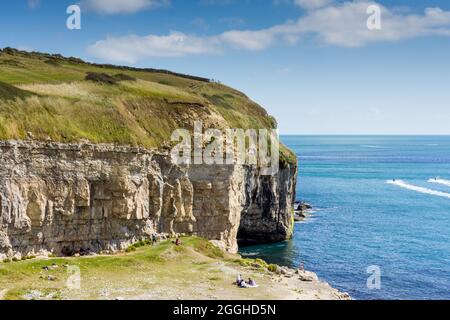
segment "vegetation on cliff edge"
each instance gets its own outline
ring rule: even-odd
[[[140,69],[87,63],[79,59],[34,52],[30,53],[9,48],[0,50],[0,140],[15,139],[24,139],[31,134],[35,139],[44,141],[48,139],[63,142],[75,142],[81,139],[87,139],[94,143],[104,142],[147,147],[160,147],[167,144],[174,129],[183,128],[192,129],[194,120],[204,121],[205,127],[255,129],[276,127],[276,121],[260,106],[238,91],[221,84],[203,78],[154,69]],[[296,157],[286,148],[282,146],[281,161],[291,163],[296,161]]]

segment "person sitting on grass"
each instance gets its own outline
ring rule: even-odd
[[[237,286],[240,286],[241,280],[242,282],[242,278],[241,274],[238,274],[237,279],[235,283]]]
[[[241,280],[240,284],[239,285],[240,288],[248,288],[248,286],[246,282],[244,281],[246,280]]]
[[[249,280],[247,283],[249,286],[253,287],[257,286],[256,282],[252,279],[250,277]]]
[[[181,246],[182,244],[181,240],[178,238],[177,238],[175,242],[176,247],[177,246]]]

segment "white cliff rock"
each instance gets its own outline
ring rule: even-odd
[[[81,252],[115,251],[123,249],[133,242],[148,238],[154,232],[162,234],[188,234],[201,236],[220,243],[223,248],[231,252],[236,252],[238,235],[248,241],[268,242],[288,239],[292,233],[292,208],[295,192],[296,166],[282,168],[277,176],[261,177],[257,168],[231,165],[223,166],[175,166],[167,155],[146,149],[108,145],[47,143],[24,141],[2,141],[0,145],[0,258],[48,253],[70,255]]]

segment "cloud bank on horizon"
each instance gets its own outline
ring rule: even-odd
[[[439,8],[428,8],[421,14],[416,14],[387,7],[373,1],[361,0],[338,2],[331,0],[274,0],[274,4],[291,3],[303,9],[305,13],[295,21],[289,21],[263,29],[247,30],[231,30],[218,34],[203,36],[185,33],[181,31],[172,31],[164,35],[151,34],[147,35],[137,35],[111,36],[94,43],[87,48],[87,52],[93,57],[111,62],[132,63],[151,57],[177,57],[189,55],[218,54],[231,50],[261,51],[278,45],[293,46],[308,38],[321,45],[355,48],[378,42],[392,42],[427,36],[450,36],[450,11],[445,11]],[[82,4],[94,11],[104,14],[129,14],[144,10],[170,6],[170,0],[131,0],[127,1],[111,0],[83,0]],[[382,26],[381,30],[369,30],[366,23],[368,18],[367,9],[371,5],[377,5],[381,8]],[[214,2],[218,0],[208,0]]]

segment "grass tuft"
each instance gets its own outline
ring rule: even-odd
[[[121,74],[123,73],[114,75],[114,78],[118,80],[119,81],[136,81],[138,80],[134,77],[128,75],[126,74]]]

